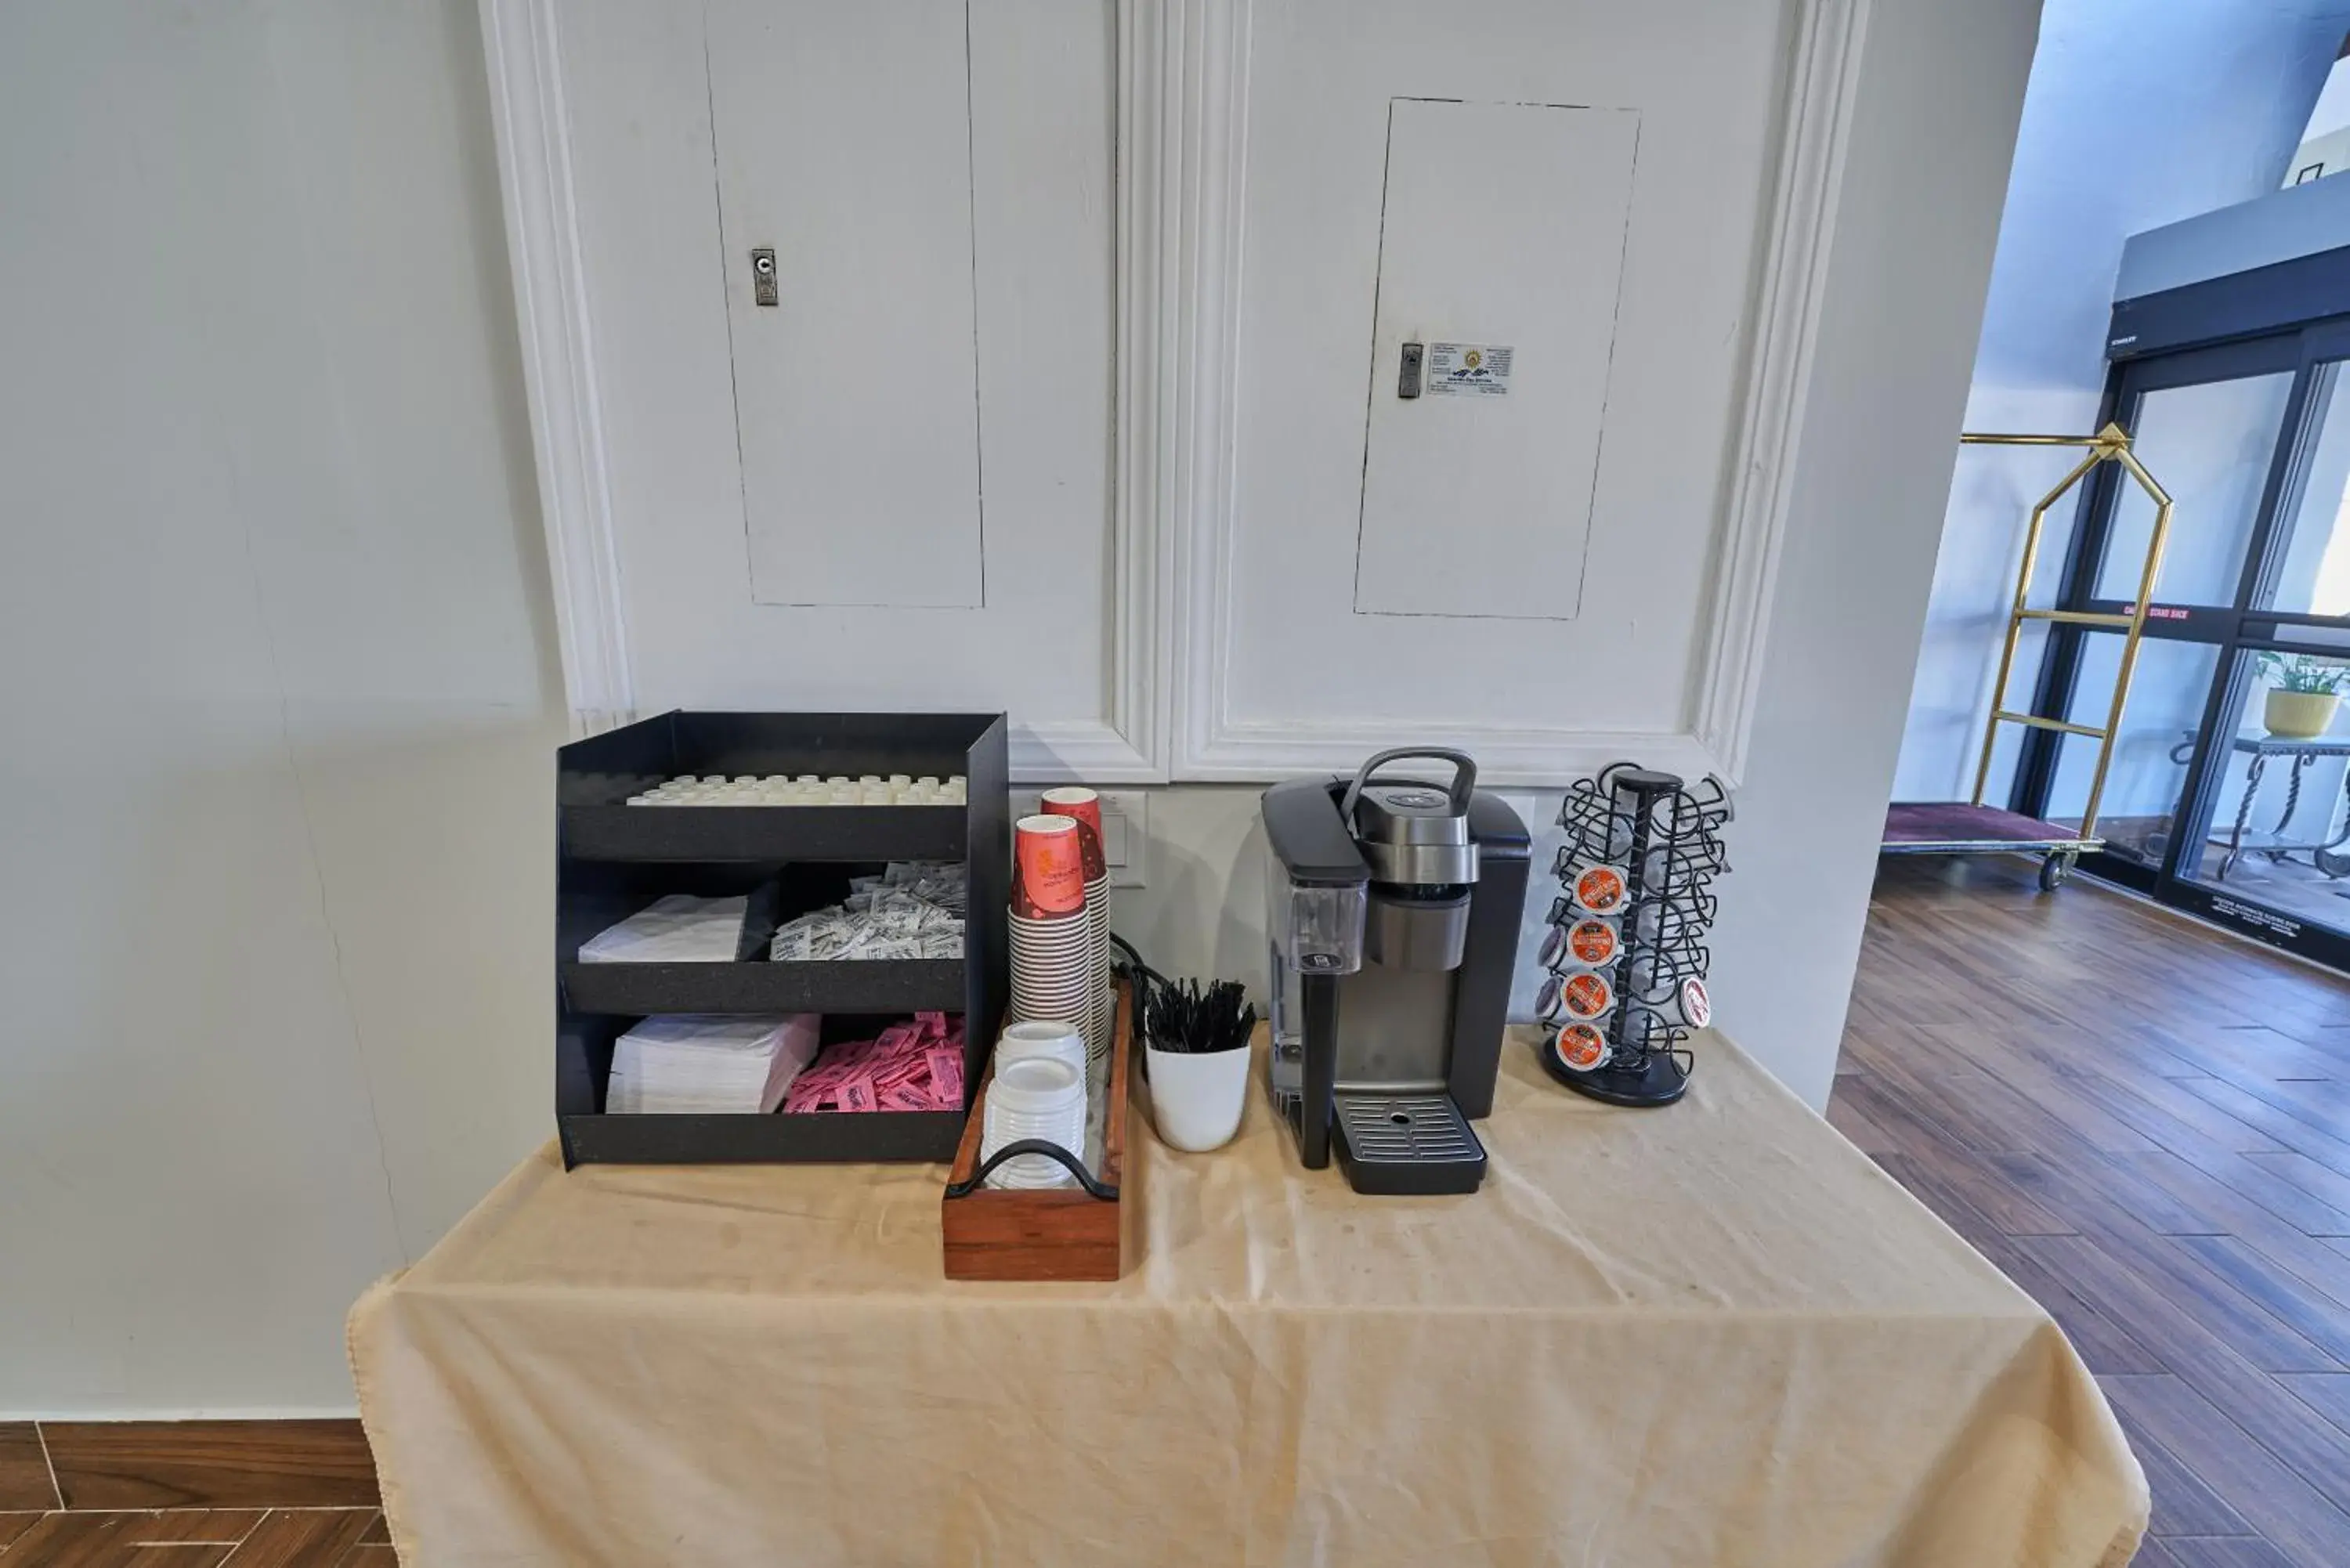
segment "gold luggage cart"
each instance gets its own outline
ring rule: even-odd
[[[2081,854],[2103,846],[2095,830],[2111,758],[2133,678],[2142,633],[2166,548],[2173,501],[2135,457],[2128,433],[2110,423],[2092,436],[1964,433],[1962,444],[2086,448],[2086,453],[2032,510],[1971,797],[1966,802],[1896,802],[1887,807],[1881,854],[2038,853],[2042,857],[2040,885],[2050,892],[2062,884]],[[2049,509],[2103,462],[2118,463],[2157,508],[2136,598],[2124,614],[2028,608],[2026,605]],[[2124,641],[2115,688],[2103,726],[2088,726],[2009,709],[2008,689],[2023,626],[2035,621],[2121,630]],[[1999,726],[2004,722],[2095,739],[2099,746],[2081,821],[2076,829],[2003,810],[1984,802]]]

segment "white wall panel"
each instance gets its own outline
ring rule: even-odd
[[[1786,8],[1682,0],[1643,5],[1503,0],[1438,8],[1389,0],[1287,0],[1254,5],[1249,67],[1235,437],[1227,537],[1194,555],[1192,648],[1180,776],[1260,776],[1409,739],[1453,738],[1494,759],[1501,777],[1554,780],[1595,760],[1589,746],[1638,749],[1660,763],[1700,765],[1692,695],[1709,652],[1709,619],[1770,163],[1785,82]],[[1434,314],[1468,318],[1458,327],[1397,317],[1381,299],[1382,197],[1390,181],[1388,119],[1397,99],[1457,99],[1473,106],[1571,105],[1626,141],[1637,119],[1638,156],[1612,140],[1544,159],[1539,141],[1497,138],[1524,184],[1552,183],[1556,204],[1497,219],[1520,243],[1560,255],[1551,301],[1531,270],[1476,265],[1448,273],[1440,247],[1415,260]],[[1504,321],[1523,318],[1534,302],[1560,325],[1521,373],[1567,376],[1546,483],[1558,510],[1462,526],[1436,499],[1461,452],[1417,468],[1391,518],[1365,507],[1366,409],[1370,408],[1374,493],[1407,483],[1378,452],[1391,425],[1442,410],[1393,399],[1398,334],[1508,333],[1515,327],[1470,325],[1484,302]],[[1481,200],[1473,151],[1460,190],[1429,196],[1461,212]],[[1595,368],[1587,344],[1605,321],[1613,348]],[[1549,595],[1578,556],[1580,594]],[[1578,511],[1589,514],[1587,546],[1572,537]]]
[[[941,443],[855,437],[879,489],[901,488],[884,542],[889,569],[930,587],[896,592],[890,608],[808,604],[800,590],[754,587],[723,277],[737,277],[750,233],[721,238],[709,50],[701,7],[580,0],[559,12],[568,127],[634,708],[1008,708],[1030,767],[1074,732],[1088,745],[1098,775],[1148,763],[1122,746],[1109,724],[1113,61],[1112,8],[1106,0],[994,0],[970,7],[968,228],[955,255],[931,256],[959,302],[909,298],[906,277],[835,273],[799,309],[858,314],[936,306],[975,324],[977,478],[984,495],[984,604],[905,608],[914,596],[951,597],[962,568],[931,557],[954,554],[971,540],[951,504],[914,504],[904,487],[935,487],[941,497],[962,484],[964,441],[942,414]],[[844,26],[852,30],[863,8],[797,3],[757,7],[778,47],[823,50],[852,85],[875,74],[838,57]],[[778,535],[774,581],[835,547],[863,552],[859,524],[797,520]],[[922,20],[925,38],[961,46],[960,0],[910,0],[892,8]],[[922,79],[951,99],[931,142],[965,113],[961,78],[925,45]],[[862,134],[831,144],[850,178],[884,179],[892,171]],[[972,353],[970,326],[928,328],[953,354]],[[772,90],[756,80],[727,82],[743,94]],[[877,570],[877,558],[858,554],[854,576]],[[790,293],[775,310],[742,313],[794,316]]]
[[[711,0],[704,12],[743,514],[754,599],[767,606],[978,607],[984,602],[972,216],[972,117],[965,5],[932,0],[869,0],[849,6],[780,7],[765,0]],[[772,250],[775,297],[759,304],[751,254]]]
[[[1390,104],[1354,607],[1357,613],[1572,619],[1577,615],[1605,411],[1639,119],[1633,110],[1401,99]],[[1423,361],[1405,376],[1405,345],[1413,344]]]

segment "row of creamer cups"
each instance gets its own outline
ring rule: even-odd
[[[1059,1146],[1081,1162],[1087,1160],[1087,1075],[1085,1041],[1077,1030],[1059,1022],[1035,1021],[1013,1024],[1001,1035],[995,1055],[995,1075],[987,1094],[982,1144],[983,1161],[1013,1142],[1032,1137]],[[986,1184],[998,1189],[1032,1189],[1073,1185],[1075,1179],[1065,1166],[1045,1155],[1016,1155],[992,1172]]]
[[[725,776],[681,774],[644,793],[629,796],[628,805],[960,805],[966,803],[966,779],[962,775],[913,777],[904,774],[821,777],[806,773],[795,778],[781,774]]]

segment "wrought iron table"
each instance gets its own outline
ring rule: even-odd
[[[2350,874],[2350,855],[2338,853],[2350,839],[2350,813],[2345,813],[2337,829],[2329,814],[2326,839],[2293,841],[2285,837],[2298,808],[2305,770],[2320,757],[2350,757],[2350,737],[2327,736],[2302,739],[2279,737],[2263,732],[2245,732],[2232,738],[2232,750],[2249,756],[2247,778],[2231,828],[2227,834],[2211,833],[2208,841],[2229,846],[2215,877],[2223,881],[2245,853],[2258,853],[2278,862],[2295,853],[2308,853],[2314,867],[2331,878]],[[2255,830],[2249,826],[2270,757],[2292,757],[2285,803],[2273,831]],[[2174,763],[2186,764],[2195,742],[2191,734],[2169,753]],[[2345,803],[2350,803],[2350,769],[2345,769],[2343,787]]]

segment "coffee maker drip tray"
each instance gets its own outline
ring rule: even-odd
[[[1486,1167],[1486,1152],[1452,1099],[1446,1094],[1338,1094],[1334,1098],[1337,1150],[1352,1188],[1361,1192],[1393,1195],[1427,1195],[1474,1192]]]

